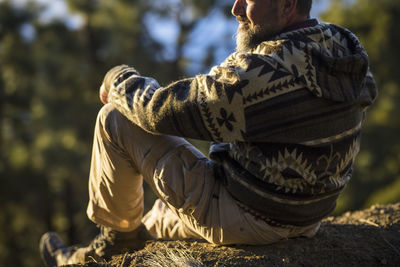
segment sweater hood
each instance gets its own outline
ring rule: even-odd
[[[316,26],[304,28],[281,34],[272,40],[264,42],[255,49],[253,53],[272,56],[276,61],[280,65],[295,76],[299,80],[316,96],[335,101],[353,103],[362,106],[368,106],[373,102],[377,95],[377,88],[369,67],[368,55],[355,35],[347,29],[331,24],[320,23]]]

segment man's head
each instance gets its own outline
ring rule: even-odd
[[[247,51],[255,47],[260,43],[268,39],[294,23],[300,22],[308,18],[312,3],[312,0],[236,0],[231,13],[236,17],[240,24],[238,28],[237,37],[237,51]]]

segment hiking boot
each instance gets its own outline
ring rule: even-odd
[[[48,267],[53,267],[71,264],[83,264],[91,260],[95,260],[97,262],[102,262],[110,260],[113,255],[136,251],[143,248],[147,240],[152,240],[153,238],[149,233],[143,224],[133,231],[129,232],[119,232],[106,227],[100,226],[100,232],[87,247],[66,246],[56,233],[50,232],[43,235],[40,242],[40,251],[43,260]]]
[[[51,267],[61,265],[64,263],[67,263],[67,259],[71,257],[72,255],[77,249],[76,247],[67,247],[62,241],[56,233],[52,232],[48,232],[41,237],[40,244],[40,250],[41,256],[47,267]]]

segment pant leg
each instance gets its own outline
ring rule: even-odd
[[[87,209],[87,214],[90,220],[98,224],[109,227],[118,231],[131,231],[135,229],[140,225],[144,207],[143,196],[142,177],[130,159],[129,154],[121,147],[122,137],[119,131],[126,127],[124,124],[119,124],[113,118],[115,115],[110,104],[102,108],[98,115],[95,128],[89,179],[89,201]]]
[[[161,174],[155,171],[158,160],[176,151],[182,151],[177,147],[189,147],[193,148],[191,160],[198,160],[203,163],[207,161],[206,157],[182,138],[160,135],[149,134],[130,122],[109,104],[101,109],[98,115],[95,128],[91,165],[89,179],[89,202],[87,210],[88,217],[95,223],[110,227],[119,231],[131,231],[140,225],[143,214],[143,190],[142,185],[144,173],[147,181],[157,195],[163,195],[162,199],[177,203],[177,194],[167,196],[168,192],[163,192],[153,181],[153,176]],[[206,168],[200,167],[202,173]],[[176,169],[183,169],[181,165]],[[180,184],[175,187],[183,186]]]

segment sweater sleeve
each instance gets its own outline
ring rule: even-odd
[[[121,113],[134,123],[146,131],[157,134],[164,134],[218,142],[248,141],[252,138],[246,132],[246,106],[273,96],[299,87],[297,83],[289,83],[288,89],[269,92],[265,90],[275,71],[280,75],[280,79],[294,79],[292,73],[285,72],[285,78],[273,57],[265,56],[261,57],[254,54],[234,53],[221,65],[213,67],[208,74],[180,80],[162,88],[154,79],[133,74],[123,78],[117,77],[113,87],[110,91],[109,100]]]
[[[248,81],[242,79],[241,74],[245,72],[242,66],[225,62],[221,65],[215,67],[206,75],[198,75],[194,77],[180,80],[163,87],[161,87],[155,79],[141,76],[133,72],[130,76],[116,77],[109,95],[109,101],[125,116],[131,121],[146,131],[156,134],[164,134],[211,141],[224,142],[243,140],[242,134],[245,130],[245,119],[241,97],[235,97],[241,94],[243,87],[247,85]]]

